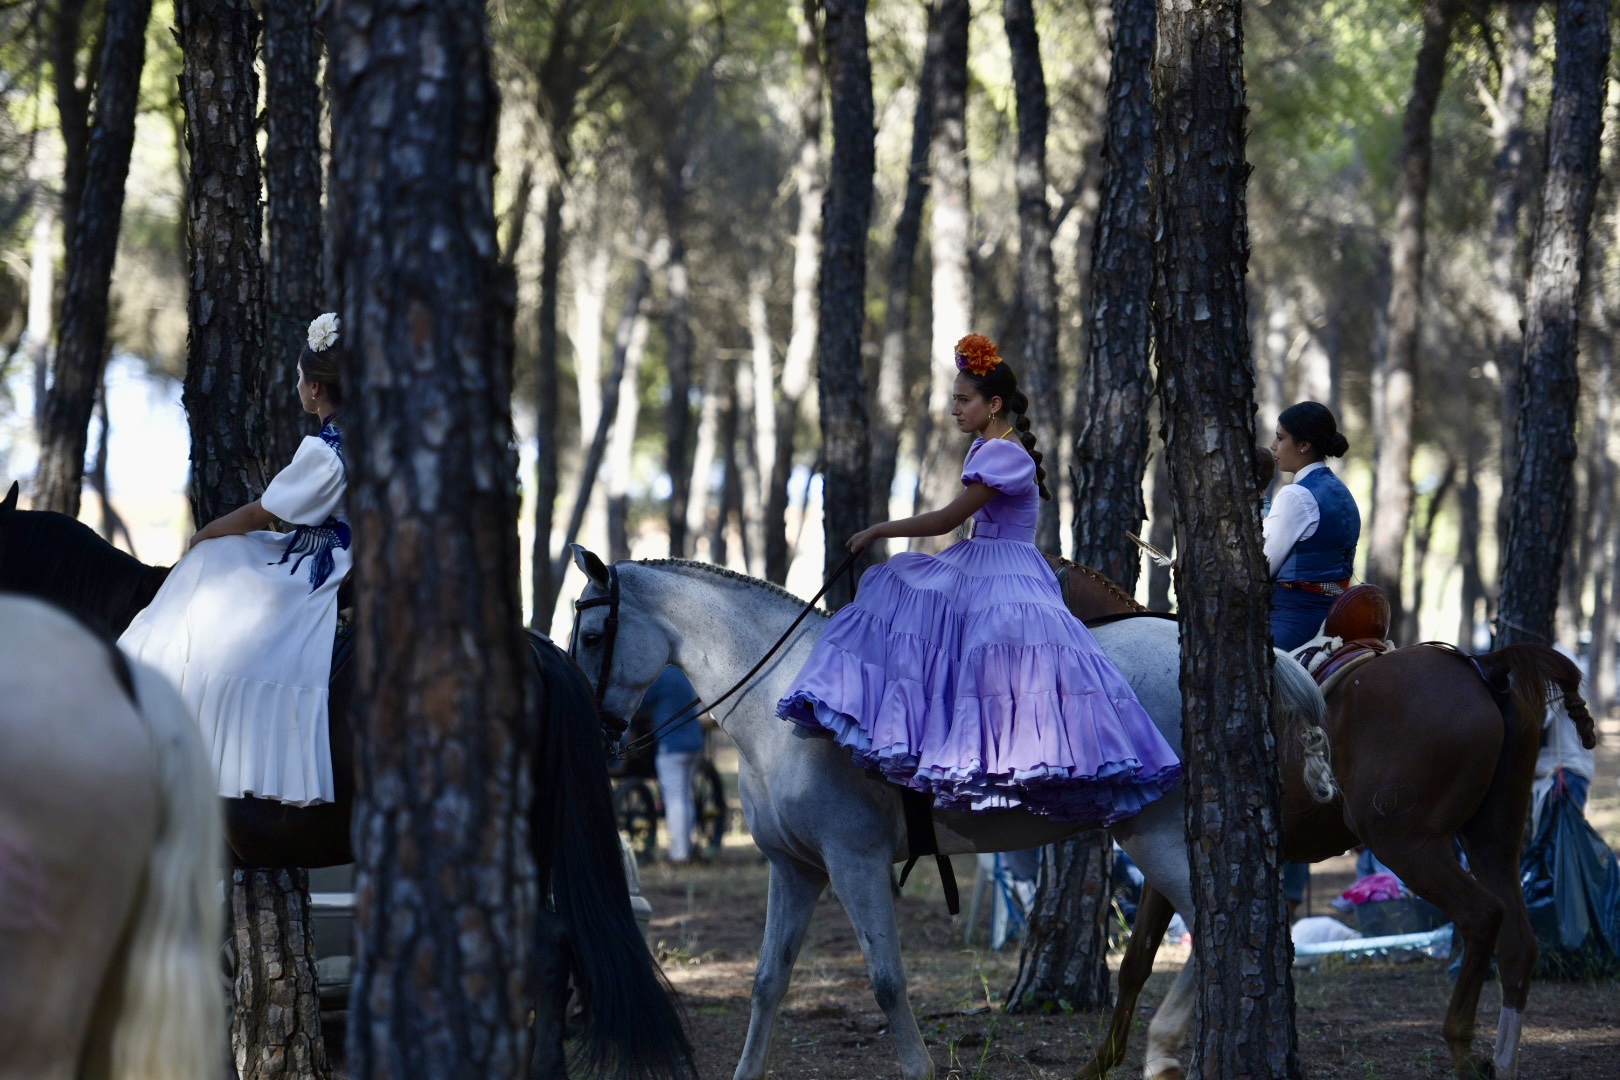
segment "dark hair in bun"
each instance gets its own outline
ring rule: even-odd
[[[1339,432],[1334,415],[1326,406],[1314,401],[1305,401],[1293,405],[1284,410],[1279,417],[1277,424],[1298,442],[1308,442],[1315,452],[1324,457],[1344,456],[1350,447],[1343,434]]]
[[[1050,500],[1051,496],[1045,484],[1046,472],[1042,466],[1043,454],[1036,449],[1037,440],[1031,430],[1031,424],[1026,414],[1030,406],[1027,396],[1018,388],[1015,374],[1004,359],[982,376],[964,368],[960,374],[987,400],[993,397],[1000,397],[1022,444],[1035,462],[1037,486],[1042,499]]]
[[[320,383],[334,407],[341,407],[343,396],[342,371],[347,365],[347,356],[340,345],[334,344],[317,353],[306,345],[300,355],[299,364],[307,381]]]

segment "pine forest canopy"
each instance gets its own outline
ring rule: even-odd
[[[517,277],[515,408],[525,445],[547,431],[557,493],[548,527],[555,558],[578,500],[581,535],[603,550],[660,552],[672,530],[682,533],[682,553],[764,573],[774,528],[792,553],[819,543],[800,522],[806,477],[820,462],[814,394],[801,392],[783,409],[782,387],[793,388],[797,295],[815,284],[797,271],[809,77],[801,32],[816,3],[516,0],[489,8],[495,70],[502,97],[495,204],[505,256]],[[1373,368],[1383,346],[1403,120],[1425,27],[1417,0],[1255,0],[1245,6],[1251,256],[1248,280],[1260,437],[1287,402],[1313,396],[1336,406],[1352,442],[1345,474],[1364,506],[1371,504]],[[1513,59],[1508,5],[1491,5],[1484,23],[1470,10],[1456,19],[1436,111],[1413,437],[1415,493],[1404,591],[1422,610],[1422,637],[1467,638],[1486,623],[1495,584],[1504,372],[1493,335],[1492,236],[1501,82]],[[0,410],[8,459],[27,461],[36,377],[57,331],[50,305],[30,304],[31,288],[65,289],[62,209],[69,165],[82,151],[65,139],[88,124],[108,0],[27,0],[0,8],[0,349],[6,392]],[[1112,16],[1105,0],[1034,5],[1049,112],[1045,189],[1054,230],[1060,399],[1038,402],[1033,417],[1052,477],[1066,478],[1084,402],[1077,401]],[[179,375],[186,353],[183,121],[173,3],[154,3],[110,299],[109,347]],[[1017,97],[1008,37],[994,7],[975,6],[968,31],[965,127],[972,322],[1016,358],[1028,348],[1020,303]],[[931,21],[921,0],[871,0],[867,18],[876,129],[874,205],[868,237],[863,340],[868,400],[880,390],[880,328],[890,325],[890,253],[914,173],[912,140]],[[917,460],[915,420],[924,409],[935,307],[930,298],[934,203],[926,199],[901,335],[896,506],[909,511]],[[1528,152],[1515,180],[1526,196],[1516,228],[1521,254],[1534,225],[1553,66],[1551,7],[1538,11],[1521,119]],[[1612,513],[1597,527],[1577,512],[1559,636],[1573,644],[1611,597],[1600,567],[1614,542]],[[1580,397],[1575,507],[1598,506],[1614,482],[1601,394]],[[1616,274],[1610,244],[1595,245],[1581,362],[1583,386],[1596,387]],[[787,513],[770,520],[773,455],[787,454]],[[1601,190],[1591,229],[1603,236],[1615,228],[1614,195]],[[831,167],[831,113],[817,121],[815,169]],[[604,430],[588,499],[575,499],[597,428]],[[1054,484],[1066,523],[1074,513],[1067,483]],[[534,462],[526,459],[522,483],[532,499]],[[1473,577],[1484,594],[1461,599]]]

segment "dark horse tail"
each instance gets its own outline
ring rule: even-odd
[[[686,1080],[697,1076],[693,1055],[670,989],[649,951],[634,920],[606,770],[607,756],[590,683],[570,657],[549,641],[531,634],[528,641],[541,675],[542,703],[530,831],[542,889],[549,880],[556,912],[565,924],[570,970],[585,1007],[585,1028],[574,1049],[579,1066],[592,1074],[638,1080]]]
[[[1562,693],[1565,707],[1581,738],[1583,746],[1590,749],[1597,745],[1594,721],[1579,691],[1581,673],[1575,663],[1549,646],[1537,643],[1520,643],[1507,646],[1477,658],[1488,675],[1507,675],[1515,708],[1525,722],[1533,721],[1538,727],[1554,688]]]

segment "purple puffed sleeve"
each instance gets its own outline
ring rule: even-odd
[[[1033,459],[1020,443],[1005,439],[988,440],[971,454],[964,467],[962,482],[965,487],[978,481],[1008,496],[1025,495],[1036,490],[1035,463]]]

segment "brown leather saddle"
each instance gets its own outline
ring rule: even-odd
[[[1390,625],[1390,607],[1384,591],[1376,585],[1363,583],[1352,587],[1339,596],[1330,607],[1323,629],[1324,636],[1343,642],[1330,650],[1322,647],[1307,650],[1298,657],[1315,678],[1319,686],[1325,687],[1349,670],[1391,650],[1393,646],[1388,640]]]
[[[1120,586],[1094,568],[1071,561],[1051,553],[1042,553],[1059,583],[1065,604],[1075,617],[1089,626],[1101,620],[1130,615],[1152,614]]]

